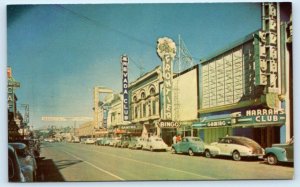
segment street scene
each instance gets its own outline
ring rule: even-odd
[[[257,2],[253,3],[238,3],[90,4],[7,5],[7,60],[8,182],[104,182],[127,181],[206,181],[229,180],[294,180],[294,130],[292,70],[293,60],[292,3]]]

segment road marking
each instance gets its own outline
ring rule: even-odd
[[[105,170],[100,168],[93,164],[78,157],[68,152],[64,151],[62,151],[69,155],[79,160],[84,162],[100,171],[101,171],[116,178],[121,180],[123,181],[126,180],[122,178],[109,172]]]
[[[98,153],[107,155],[119,158],[128,160],[139,163],[146,165],[148,165],[161,168],[183,173],[193,175],[204,178],[214,180],[219,180],[216,178],[203,175],[201,175],[194,173],[186,171],[173,168],[163,166],[155,164],[145,162],[141,161],[128,158],[115,155],[107,153],[100,152],[95,150],[91,150],[82,148],[77,148],[79,149],[83,149],[81,150],[96,152]]]

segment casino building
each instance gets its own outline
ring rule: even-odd
[[[293,136],[291,110],[291,90],[292,86],[290,82],[291,76],[290,65],[291,67],[291,51],[287,49],[288,43],[286,42],[290,28],[287,23],[280,23],[279,5],[275,3],[263,3],[262,10],[263,20],[262,29],[251,34],[201,63],[200,78],[200,104],[199,113],[200,117],[198,121],[193,123],[193,129],[196,129],[196,134],[209,143],[215,141],[220,137],[230,135],[246,136],[255,140],[264,147],[270,146],[274,143],[285,142]]]

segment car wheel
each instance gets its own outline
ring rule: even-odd
[[[206,158],[211,158],[211,154],[209,150],[205,150],[205,154],[204,152]]]
[[[171,153],[174,154],[176,154],[176,151],[174,147],[171,148]]]
[[[272,165],[276,165],[278,161],[277,157],[275,155],[271,154],[270,153],[267,157],[267,160],[268,164]]]
[[[194,153],[192,149],[190,149],[189,148],[188,153],[190,156],[194,156]]]
[[[233,160],[238,161],[242,160],[241,159],[240,153],[238,151],[234,151],[232,154],[232,156]]]

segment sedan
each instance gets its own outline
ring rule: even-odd
[[[196,154],[205,153],[206,157],[209,157],[217,151],[215,151],[216,149],[212,146],[210,146],[204,143],[201,138],[195,137],[184,137],[180,142],[176,142],[178,143],[172,145],[171,151],[173,154],[178,153],[187,153],[191,156],[193,156]]]
[[[31,154],[28,149],[28,148],[25,144],[21,143],[9,143],[9,145],[13,147],[16,151],[18,158],[19,162],[20,160],[21,169],[24,175],[26,181],[31,182],[36,180],[37,168],[37,164],[35,158]]]
[[[26,182],[25,178],[22,172],[21,165],[19,161],[15,150],[12,146],[8,145],[8,172],[9,182]]]
[[[152,136],[148,138],[146,142],[145,146],[142,147],[142,149],[146,149],[151,151],[158,150],[162,150],[166,151],[168,147],[162,139],[162,138],[154,136]]]
[[[88,144],[95,144],[96,140],[92,138],[87,138],[85,142],[83,143]]]
[[[272,147],[269,147],[265,149],[265,157],[269,165],[275,165],[279,162],[288,162],[293,163],[294,161],[294,140],[293,138],[285,144],[273,144]]]
[[[220,138],[218,142],[211,143],[211,145],[217,148],[217,152],[216,155],[230,156],[234,159],[233,160],[237,161],[241,160],[242,157],[251,157],[262,158],[264,154],[264,150],[258,143],[251,139],[245,137],[235,136],[227,136],[223,138]]]

